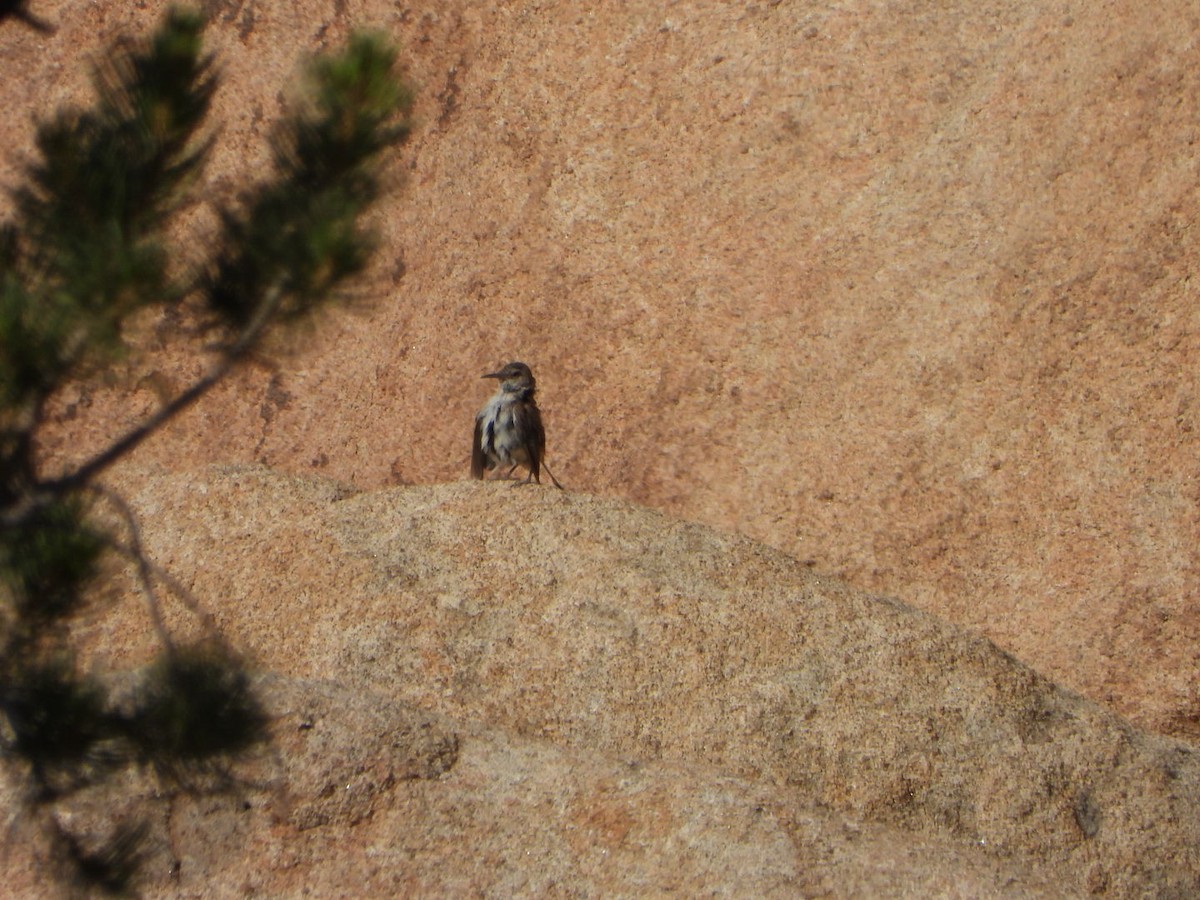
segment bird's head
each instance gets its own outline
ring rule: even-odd
[[[534,377],[529,367],[522,362],[510,362],[498,371],[485,374],[483,378],[499,379],[502,390],[513,392],[533,389],[536,385]]]

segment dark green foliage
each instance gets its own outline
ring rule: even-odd
[[[20,528],[6,529],[0,548],[0,582],[6,585],[17,621],[38,630],[73,612],[80,599],[80,592],[95,572],[96,563],[106,543],[103,535],[85,521],[85,511],[79,498],[67,495],[37,508]]]
[[[355,35],[345,51],[309,66],[307,102],[278,128],[273,139],[275,173],[249,191],[237,209],[221,209],[222,232],[211,258],[187,260],[202,279],[185,282],[167,262],[185,255],[167,239],[173,216],[198,180],[212,140],[201,133],[217,84],[212,60],[202,52],[203,18],[195,12],[172,9],[150,40],[120,44],[95,72],[96,101],[89,108],[65,110],[38,124],[36,154],[14,194],[15,219],[0,225],[0,755],[25,782],[30,814],[44,813],[45,833],[82,884],[114,893],[130,889],[146,832],[136,821],[119,825],[105,838],[69,834],[45,809],[79,788],[100,783],[124,766],[139,765],[168,792],[226,783],[230,763],[266,740],[267,720],[242,661],[216,635],[179,647],[163,625],[153,567],[142,555],[137,521],[122,499],[95,482],[103,471],[193,402],[260,346],[272,329],[321,307],[367,264],[374,242],[360,220],[380,192],[380,156],[406,138],[411,99],[395,73],[395,51],[378,35]],[[137,426],[69,472],[46,478],[37,453],[46,404],[66,383],[99,372],[124,353],[129,316],[171,304],[205,311],[224,333],[206,372]],[[75,661],[69,628],[108,552],[134,561],[162,649],[157,661],[137,676],[137,689],[114,690],[124,680],[83,673]],[[90,518],[97,504],[126,522],[119,539]]]
[[[15,383],[41,395],[55,387],[82,362],[102,362],[122,347],[120,323],[136,309],[179,296],[179,288],[168,284],[162,228],[186,184],[197,175],[209,145],[195,140],[216,86],[209,59],[200,54],[202,21],[197,14],[172,10],[150,44],[118,50],[94,75],[99,101],[89,110],[68,110],[39,125],[36,141],[40,158],[26,169],[26,184],[14,192],[18,220],[8,268],[23,277],[27,297],[10,297],[0,332],[0,348],[16,351],[28,345],[42,362],[40,383],[34,383],[27,360]],[[22,321],[11,308],[19,300],[26,313]]]
[[[86,892],[95,887],[110,895],[126,895],[132,893],[133,883],[145,856],[145,845],[149,830],[147,823],[139,822],[121,822],[108,839],[89,849],[77,840],[65,835],[61,837],[62,855],[73,862],[76,870],[74,880],[77,887]]]
[[[126,726],[142,757],[162,769],[183,778],[191,771],[202,771],[213,763],[251,748],[265,733],[267,718],[251,688],[248,676],[238,659],[218,643],[208,642],[164,653],[147,673],[133,713]]]
[[[66,658],[39,659],[35,657],[23,665],[15,666],[8,672],[2,695],[2,708],[14,735],[11,752],[35,767],[42,791],[54,793],[64,781],[86,781],[92,762],[98,760],[100,747],[115,736],[114,723],[107,708],[107,694],[93,680],[80,677]]]
[[[412,98],[394,76],[395,53],[378,35],[354,35],[345,54],[313,63],[309,76],[312,105],[289,118],[277,129],[273,139],[276,177],[248,194],[242,213],[224,210],[224,228],[217,263],[207,289],[208,303],[220,320],[241,332],[262,312],[264,299],[288,319],[303,315],[365,265],[374,241],[359,224],[359,216],[379,194],[378,180],[368,161],[408,135],[407,119],[396,115],[408,116]]]
[[[206,116],[216,86],[211,59],[201,54],[202,20],[197,13],[172,10],[151,42],[119,50],[93,74],[99,100],[91,109],[63,111],[38,127],[37,145],[41,159],[26,170],[28,184],[15,192],[21,225],[38,258],[52,261],[55,253],[70,255],[92,241],[93,229],[111,224],[127,242],[158,236],[151,230],[163,223],[187,178],[195,174],[207,151],[207,142],[196,146],[193,138]]]
[[[49,303],[41,303],[15,271],[17,257],[15,231],[9,229],[0,239],[0,369],[0,407],[6,420],[29,401],[47,394],[52,390],[61,374],[69,365],[64,357],[70,327],[63,310]],[[15,424],[0,419],[0,425],[11,433]]]

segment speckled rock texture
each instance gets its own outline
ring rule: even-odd
[[[219,138],[198,199],[178,222],[184,256],[201,253],[219,204],[264,172],[270,126],[294,93],[298,61],[363,25],[383,29],[399,44],[418,98],[415,136],[388,168],[393,187],[375,217],[382,248],[350,314],[332,314],[277,366],[249,369],[217,390],[111,477],[146,508],[146,528],[170,546],[169,526],[193,501],[174,479],[210,463],[263,463],[284,474],[315,473],[370,492],[348,503],[437,507],[473,541],[436,558],[415,546],[374,579],[393,597],[398,579],[464,621],[463,631],[368,616],[334,589],[348,580],[343,543],[311,544],[302,585],[291,553],[239,532],[238,497],[212,516],[205,559],[162,558],[161,565],[243,573],[203,603],[272,667],[483,722],[548,753],[626,754],[664,766],[702,764],[886,829],[972,841],[989,866],[1009,853],[1080,872],[1079,891],[1134,893],[1151,878],[1150,825],[1114,836],[1114,818],[1150,822],[1120,774],[1185,803],[1175,753],[1055,683],[1161,736],[1200,739],[1200,439],[1196,427],[1200,240],[1200,9],[1190,0],[776,3],[419,3],[209,0],[210,36],[224,80],[213,111]],[[668,583],[706,613],[672,635],[624,610],[655,596],[675,623],[655,572],[625,566],[592,499],[614,514],[679,530],[678,517],[777,548],[755,591],[810,571],[843,600],[809,613],[837,621],[852,685],[805,652],[804,631],[786,634],[794,601],[756,605],[725,599],[755,575],[722,576],[688,553],[645,566],[683,567]],[[0,184],[14,185],[37,117],[86,95],[88,61],[118,34],[148,30],[165,5],[31,0],[56,33],[0,24]],[[511,358],[529,362],[539,378],[552,468],[572,493],[526,495],[489,486],[428,487],[466,477],[471,418],[489,389],[477,376]],[[166,321],[143,323],[129,378],[73,387],[57,399],[43,450],[48,471],[68,465],[134,422],[204,365]],[[547,529],[569,521],[573,502],[579,529],[530,547],[515,534],[455,518],[524,509]],[[521,591],[479,569],[472,551],[506,540],[535,567]],[[609,560],[589,602],[557,593],[574,576],[571,567]],[[792,653],[783,686],[760,678],[758,645]],[[392,526],[367,520],[358,552],[368,559]],[[838,713],[865,702],[896,745],[876,744],[875,721]],[[260,487],[248,488],[246,521],[262,525]],[[282,632],[302,650],[283,661],[271,647]],[[978,771],[963,747],[994,746]],[[720,640],[745,633],[735,659]],[[941,661],[900,677],[913,658]],[[675,516],[654,520],[621,500]],[[776,737],[771,717],[798,725]]]
[[[221,134],[200,200],[180,225],[191,247],[201,248],[217,202],[227,202],[266,165],[265,136],[294,89],[298,60],[364,25],[383,29],[398,42],[419,97],[416,137],[393,164],[394,188],[377,215],[383,248],[356,316],[328,321],[284,367],[251,371],[209,398],[140,459],[176,465],[259,461],[297,472],[313,469],[363,487],[463,478],[472,416],[485,394],[477,375],[512,357],[527,360],[540,377],[553,464],[575,489],[624,498],[758,538],[875,593],[891,594],[983,633],[1056,679],[1159,732],[1200,735],[1197,429],[1197,214],[1200,210],[1200,10],[1190,1],[672,4],[295,2],[207,2],[225,84],[213,113]],[[30,119],[82,94],[88,58],[118,33],[149,28],[163,5],[41,0],[35,6],[60,29],[49,38],[10,22],[0,30],[5,102],[0,180],[10,184],[30,143]],[[171,352],[170,328],[147,333],[148,377],[105,390],[91,385],[61,398],[62,431],[45,447],[52,467],[96,445],[198,370],[194,358]]]
[[[1014,896],[1040,892],[1185,895],[1200,888],[1200,755],[1190,744],[1139,730],[1112,712],[1063,689],[977,635],[898,602],[869,597],[759,543],[609,498],[499,483],[402,487],[361,493],[336,483],[241,466],[159,476],[133,497],[148,553],[180,586],[161,597],[163,618],[180,637],[217,628],[278,678],[333,682],[356,698],[325,720],[305,710],[331,701],[297,692],[278,715],[283,770],[261,804],[286,808],[285,824],[315,859],[272,832],[315,873],[330,878],[317,839],[366,844],[406,872],[410,840],[449,864],[445,815],[455,816],[471,886],[542,893],[550,882],[587,894],[653,891],[875,895],[889,878],[897,895]],[[78,633],[104,669],[135,667],[157,646],[131,571],[114,574],[112,599]],[[372,831],[400,806],[410,815],[415,793],[438,809],[400,833]],[[508,768],[533,758],[547,760],[537,777],[512,775]],[[430,862],[413,868],[444,888],[450,875]],[[510,849],[501,867],[488,864],[498,843]],[[388,698],[379,712],[364,697]]]

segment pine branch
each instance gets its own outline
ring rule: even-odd
[[[374,245],[360,218],[379,195],[378,171],[384,151],[407,138],[411,98],[394,73],[395,53],[382,37],[356,34],[345,52],[314,63],[310,74],[311,104],[287,119],[274,137],[276,173],[254,190],[239,211],[221,210],[224,229],[217,251],[199,266],[209,274],[197,285],[176,285],[167,274],[166,227],[185,190],[194,184],[212,142],[197,139],[217,83],[200,45],[202,16],[172,9],[150,41],[123,45],[95,73],[97,100],[90,109],[65,111],[38,126],[39,157],[14,195],[16,220],[0,226],[0,599],[3,627],[0,645],[0,752],[23,765],[31,790],[22,805],[36,816],[65,793],[111,777],[115,768],[139,762],[152,766],[166,784],[189,793],[215,778],[223,784],[229,761],[264,741],[266,718],[241,658],[214,633],[198,643],[177,644],[168,630],[155,585],[160,581],[203,617],[199,604],[146,557],[137,520],[123,498],[97,483],[98,477],[191,407],[264,343],[272,329],[324,307],[366,263]],[[35,455],[47,401],[64,383],[110,362],[124,347],[123,326],[138,310],[175,303],[198,292],[226,336],[207,371],[141,422],[72,470],[55,478],[40,479]],[[118,699],[104,680],[81,671],[71,648],[69,622],[82,604],[101,553],[113,549],[132,560],[163,653],[142,675],[136,695]],[[136,872],[144,831],[133,825],[100,842],[60,833],[57,848],[85,885],[124,889]],[[91,525],[89,495],[105,498],[126,526],[125,543]],[[0,17],[24,3],[0,0]]]
[[[237,341],[225,351],[220,361],[204,376],[159,409],[156,413],[69,474],[40,484],[37,492],[49,497],[58,496],[78,490],[101,474],[197,401],[229,374],[254,346],[259,342],[278,310],[283,291],[276,286],[270,293]]]

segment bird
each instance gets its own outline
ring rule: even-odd
[[[545,432],[540,412],[535,401],[536,381],[528,365],[514,360],[497,371],[480,376],[499,380],[499,388],[478,413],[475,420],[472,453],[471,471],[474,478],[482,479],[487,472],[502,464],[510,466],[506,479],[521,464],[529,469],[528,477],[516,484],[541,483],[540,474],[544,467],[555,487],[561,489],[561,485],[544,464]]]

